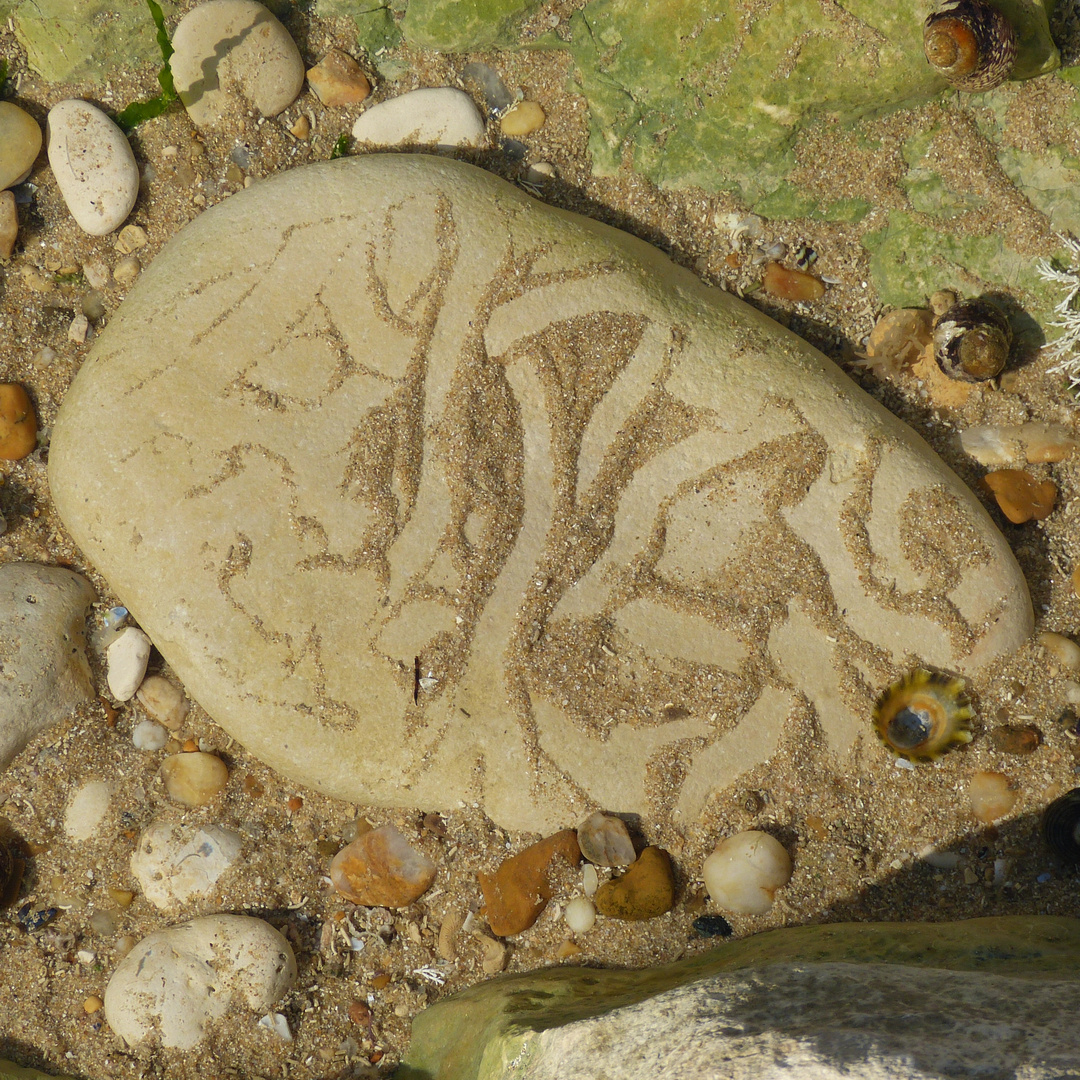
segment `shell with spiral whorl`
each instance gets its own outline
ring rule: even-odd
[[[1011,22],[1000,10],[983,0],[954,0],[932,15],[924,22],[924,51],[930,65],[955,88],[969,92],[989,91],[1004,82],[1012,71],[1017,55],[1017,38]]]
[[[1080,863],[1080,788],[1075,788],[1050,803],[1043,812],[1041,823],[1042,834],[1048,846],[1057,854],[1069,862]]]

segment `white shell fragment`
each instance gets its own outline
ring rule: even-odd
[[[116,700],[123,702],[134,696],[144,677],[152,646],[150,640],[143,631],[135,627],[125,627],[107,649],[107,679],[110,692]]]
[[[152,1040],[167,1048],[190,1049],[201,1043],[214,1023],[230,1009],[245,1007],[260,1014],[272,1008],[286,993],[296,978],[296,961],[287,940],[275,929],[260,919],[233,915],[212,915],[151,934],[136,945],[118,965],[104,994],[105,1014],[112,1031],[131,1047]]]
[[[486,126],[473,100],[462,91],[447,87],[414,90],[371,107],[356,120],[352,132],[356,141],[385,146],[414,145],[435,145],[445,147],[478,146],[483,139]]]
[[[214,825],[198,827],[160,819],[151,823],[139,838],[130,861],[131,870],[146,898],[159,909],[168,910],[189,901],[211,895],[220,877],[234,864],[242,848],[242,839],[236,832]]]
[[[211,0],[192,9],[178,24],[172,40],[174,51],[171,64],[176,89],[192,121],[200,127],[213,127],[231,114],[252,106],[264,117],[276,116],[294,101],[303,87],[305,69],[298,48],[284,26],[265,6],[255,0]]]
[[[282,1013],[268,1013],[259,1019],[258,1026],[269,1030],[284,1042],[291,1042],[293,1038],[287,1019]]]
[[[121,129],[102,111],[84,101],[69,99],[56,104],[48,113],[46,131],[49,162],[64,201],[79,227],[92,236],[106,235],[120,226],[133,208],[139,191],[139,171],[131,148]]]
[[[792,871],[791,859],[782,845],[769,834],[753,830],[737,834],[721,842],[703,865],[702,876],[711,899],[722,909],[738,914],[754,915],[766,913],[772,907],[775,891],[789,881]]]
[[[168,732],[164,727],[152,720],[143,720],[135,725],[132,734],[132,742],[136,749],[148,752],[153,752],[163,749],[168,741]]]

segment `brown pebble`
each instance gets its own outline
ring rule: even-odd
[[[348,1008],[348,1014],[351,1021],[359,1026],[365,1027],[370,1025],[372,1018],[372,1013],[370,1008],[366,1003],[359,1001],[353,1001]]]
[[[330,877],[337,892],[354,903],[372,907],[400,908],[412,903],[430,887],[436,875],[436,865],[425,855],[412,847],[401,832],[393,825],[387,825],[364,833],[337,853],[330,866]]]
[[[86,1014],[93,1014],[102,1008],[104,1003],[101,998],[96,995],[91,995],[84,1000],[83,1004],[83,1008]]]
[[[675,900],[675,888],[673,868],[668,853],[659,847],[650,847],[645,849],[623,875],[606,883],[599,888],[594,899],[597,911],[605,916],[626,920],[643,920],[662,915],[673,907]]]
[[[0,195],[0,259],[6,260],[10,258],[17,238],[18,230],[18,217],[14,194],[10,191],[2,191]]]
[[[248,773],[243,778],[242,783],[242,787],[245,794],[253,798],[260,798],[265,792],[264,786],[252,774]],[[333,854],[338,849],[335,845]]]
[[[439,814],[435,812],[431,812],[424,815],[422,825],[424,832],[429,833],[441,839],[445,838],[449,834],[445,823]]]
[[[808,831],[819,841],[824,841],[828,839],[828,829],[824,821],[820,816],[811,814],[806,817],[806,826]]]
[[[546,117],[543,109],[537,101],[524,100],[511,107],[503,116],[500,122],[501,132],[508,137],[518,137],[531,134],[543,127]]]
[[[185,753],[193,753],[198,751],[198,744],[194,739],[188,738],[182,745],[182,751]]]
[[[306,115],[300,115],[294,123],[288,129],[290,133],[299,140],[306,140],[310,134],[311,128],[310,122]]]
[[[533,925],[554,894],[550,876],[559,859],[576,867],[581,863],[581,853],[575,829],[565,829],[536,843],[518,854],[505,860],[494,874],[480,872],[479,879],[486,907],[486,917],[492,932],[501,937],[519,933]]]
[[[0,460],[20,460],[26,457],[37,447],[37,430],[36,417],[26,390],[18,383],[0,384]]]
[[[786,268],[776,262],[769,262],[766,267],[762,282],[763,289],[768,293],[779,298],[795,301],[812,301],[820,299],[825,293],[825,286],[823,281],[815,276],[800,270]]]
[[[1032,520],[1043,520],[1053,511],[1057,495],[1057,487],[1051,480],[1040,481],[1024,470],[1004,469],[988,473],[983,479],[983,483],[994,495],[1001,510],[1012,523],[1019,524]]]
[[[380,972],[374,975],[371,981],[372,987],[377,990],[382,990],[390,983],[391,979],[390,973]]]
[[[109,887],[107,892],[111,900],[120,908],[127,908],[132,902],[134,898],[134,891]]]
[[[1002,725],[992,730],[989,735],[990,746],[998,752],[1016,755],[1029,755],[1037,749],[1041,743],[1042,739],[1041,733],[1038,728],[1032,725]]]
[[[299,811],[303,806],[303,799],[297,795],[289,798],[287,805],[289,811],[294,813]]]
[[[307,72],[308,83],[325,106],[340,106],[360,103],[367,98],[371,90],[370,84],[356,60],[343,51],[335,49],[325,55],[318,64]]]

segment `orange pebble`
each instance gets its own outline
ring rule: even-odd
[[[373,1065],[378,1064],[384,1056],[384,1052],[380,1050],[374,1050],[369,1057],[369,1063]]]
[[[741,260],[739,254],[735,252],[730,252],[725,258],[725,263],[729,268],[736,269],[741,265]]]
[[[1005,516],[1014,524],[1019,524],[1032,520],[1042,520],[1052,512],[1057,496],[1057,487],[1051,480],[1040,481],[1024,470],[1004,469],[988,473],[982,481],[992,493]]]
[[[103,1008],[103,1002],[101,998],[96,995],[91,995],[84,1001],[83,1006],[84,1011],[88,1014],[92,1014]]]
[[[391,982],[391,977],[388,973],[382,972],[375,975],[372,979],[371,983],[373,988],[377,990],[383,989]]]
[[[290,812],[297,812],[303,807],[303,799],[297,796],[293,796],[288,801],[287,805]]]
[[[37,446],[37,425],[33,408],[25,389],[16,383],[0,384],[0,460],[19,460],[28,456]]]
[[[796,301],[816,301],[825,295],[825,283],[813,275],[797,269],[789,269],[776,262],[769,262],[766,267],[762,282],[763,289],[768,293],[779,298]]]
[[[182,746],[182,751],[186,753],[197,752],[199,748],[197,742],[192,739],[187,739]]]

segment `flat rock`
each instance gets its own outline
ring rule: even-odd
[[[9,188],[21,182],[29,173],[40,149],[42,141],[41,127],[32,116],[11,102],[0,101],[0,190]]]
[[[304,66],[298,48],[281,22],[257,0],[211,0],[194,8],[181,19],[171,40],[175,51],[170,61],[176,89],[193,123],[211,129],[237,113],[252,107],[265,117],[277,116],[295,100],[304,85]]]
[[[139,188],[139,170],[129,143],[120,128],[102,111],[84,101],[69,99],[52,106],[47,117],[46,134],[49,162],[64,201],[79,227],[92,236],[106,235],[119,227],[134,207]]]
[[[913,662],[974,674],[1026,641],[1034,621],[1025,582],[1006,542],[976,498],[912,430],[882,408],[809,344],[727,293],[706,286],[644,242],[590,220],[546,207],[491,174],[442,157],[376,154],[287,171],[207,211],[166,244],[103,331],[65,398],[52,432],[49,466],[54,503],[73,536],[161,651],[191,697],[249,750],[292,779],[355,803],[449,808],[466,798],[504,826],[550,832],[597,809],[695,822],[711,796],[766,759],[809,706],[828,751],[841,756],[869,729],[874,698]],[[117,399],[129,403],[124,424],[113,423]]]
[[[95,696],[85,652],[85,616],[96,595],[86,578],[63,568],[20,562],[0,564],[0,768],[6,765],[33,737],[48,726],[67,717],[77,704]]]
[[[153,933],[139,942],[117,966],[104,995],[105,1014],[111,1029],[130,1047],[149,1041],[179,1049],[192,1049],[204,1040],[215,1023],[231,1009],[246,1008],[257,1013],[264,1013],[283,997],[296,979],[296,961],[287,940],[275,929],[261,919],[234,915],[213,915]]]
[[[477,146],[483,140],[486,128],[478,109],[470,97],[462,91],[447,87],[414,90],[377,104],[365,111],[354,123],[352,134],[357,141],[379,146],[417,145],[421,146],[466,147]]]
[[[235,862],[242,849],[242,839],[236,832],[217,825],[194,825],[160,819],[152,822],[140,836],[130,860],[131,870],[144,896],[160,910],[169,910],[189,901],[204,898],[213,893],[219,880]]]

